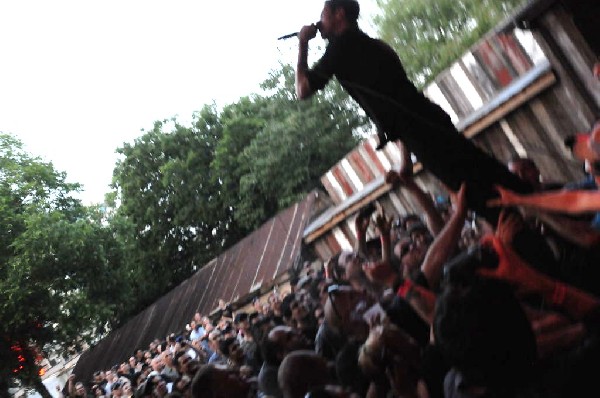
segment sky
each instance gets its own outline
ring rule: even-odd
[[[83,1],[44,0],[18,1],[0,0],[0,132],[12,134],[21,140],[29,153],[53,164],[57,170],[66,172],[68,181],[81,183],[84,189],[80,197],[87,204],[101,202],[108,191],[113,169],[118,156],[114,151],[125,142],[131,143],[156,121],[175,116],[186,125],[194,111],[214,102],[219,106],[234,102],[243,96],[260,92],[259,85],[280,62],[296,64],[297,38],[277,42],[276,37],[299,30],[300,26],[318,21],[324,0],[256,0],[182,1],[125,0]],[[361,27],[370,34],[375,33],[371,20],[377,9],[374,0],[362,0]],[[311,47],[324,46],[322,39],[315,39]]]

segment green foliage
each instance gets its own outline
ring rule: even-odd
[[[33,358],[35,349],[66,350],[76,342],[90,341],[108,326],[116,322],[115,313],[121,311],[127,300],[124,294],[126,283],[121,273],[122,249],[109,227],[103,221],[103,214],[96,208],[87,208],[71,195],[79,189],[78,184],[70,184],[65,181],[65,174],[57,172],[52,165],[32,157],[23,150],[21,143],[12,136],[0,134],[0,358],[0,378],[7,380],[15,377],[29,385],[36,385],[39,380]],[[14,374],[24,362],[18,359],[17,351],[27,365]]]
[[[466,51],[519,5],[527,0],[376,0],[382,12],[375,20],[381,38],[392,46],[398,53],[411,80],[421,87],[428,83],[443,70],[448,67]]]
[[[130,246],[129,259],[129,268],[135,281],[134,294],[138,299],[137,308],[142,307],[190,275],[195,265],[202,265],[212,258],[217,248],[222,246],[223,215],[217,203],[218,193],[210,168],[216,144],[222,135],[222,128],[214,106],[207,106],[195,116],[193,126],[185,127],[174,121],[156,122],[153,128],[135,141],[133,145],[126,144],[117,151],[124,156],[114,169],[113,184],[115,191],[113,196],[114,204],[120,202],[114,219],[121,223],[122,240]]]
[[[121,238],[129,247],[130,270],[138,282],[134,289],[139,309],[189,276],[195,268],[202,266],[284,208],[301,199],[318,185],[322,174],[357,144],[356,134],[369,123],[349,98],[338,86],[333,86],[312,100],[300,102],[295,99],[293,69],[285,65],[262,84],[269,96],[254,95],[242,98],[218,111],[214,105],[205,107],[195,115],[191,127],[182,126],[175,120],[159,122],[131,145],[127,144],[118,150],[123,157],[114,170],[112,201],[116,208],[114,220],[120,220],[123,232],[132,234]]]

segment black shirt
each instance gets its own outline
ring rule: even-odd
[[[374,122],[379,130],[397,139],[396,134],[409,127],[414,127],[421,123],[431,123],[446,126],[450,119],[441,108],[427,99],[409,80],[399,58],[393,49],[381,40],[372,38],[357,28],[347,30],[341,35],[331,40],[323,56],[312,69],[307,72],[310,88],[315,91],[323,88],[334,75],[343,87],[359,104]]]

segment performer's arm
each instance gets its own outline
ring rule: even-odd
[[[316,91],[311,88],[308,77],[308,64],[307,60],[308,54],[308,42],[316,36],[317,29],[315,25],[307,25],[301,29],[298,35],[299,40],[298,59],[296,71],[296,81],[295,79],[296,92],[298,99],[305,99],[311,96]]]

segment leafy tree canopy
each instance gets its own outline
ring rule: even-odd
[[[124,295],[126,283],[121,272],[121,247],[104,221],[99,208],[87,208],[71,195],[79,189],[78,185],[65,182],[65,173],[57,172],[52,165],[30,155],[23,150],[20,142],[10,135],[0,134],[0,358],[0,379],[5,381],[19,379],[27,385],[41,386],[34,359],[41,350],[67,350],[77,343],[91,340],[116,321],[114,314],[122,311],[128,300]],[[4,384],[0,388],[4,392],[8,386]]]
[[[283,66],[279,71],[273,72],[263,84],[266,95],[252,95],[219,109],[214,105],[208,105],[195,114],[191,126],[183,126],[176,119],[158,122],[132,144],[126,144],[117,151],[123,156],[114,169],[112,203],[117,206],[116,217],[131,228],[132,237],[126,238],[133,248],[130,257],[136,265],[131,266],[140,279],[136,292],[145,305],[178,283],[281,210],[298,200],[318,186],[321,175],[357,144],[360,132],[369,126],[367,120],[340,87],[333,85],[310,101],[297,102],[294,92],[294,73],[291,67]]]

